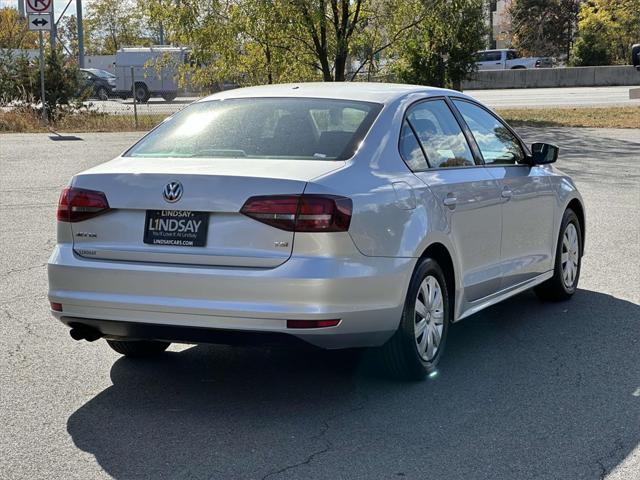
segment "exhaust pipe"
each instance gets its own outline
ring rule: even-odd
[[[85,326],[77,326],[70,329],[70,335],[75,341],[84,340],[91,342],[95,341],[103,336],[99,331],[93,328]]]

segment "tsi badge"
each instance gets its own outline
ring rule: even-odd
[[[163,196],[166,201],[170,203],[174,203],[178,201],[181,197],[183,192],[183,188],[180,182],[175,181],[167,184],[164,188],[163,192]]]

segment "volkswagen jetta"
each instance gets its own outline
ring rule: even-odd
[[[303,341],[325,349],[378,347],[385,365],[398,377],[422,378],[434,369],[443,353],[450,324],[532,287],[544,299],[569,299],[577,288],[584,245],[585,217],[583,202],[572,180],[552,166],[559,154],[556,146],[535,142],[530,149],[510,127],[492,111],[461,92],[418,86],[356,83],[332,84],[303,83],[229,90],[202,99],[169,118],[117,158],[75,176],[61,194],[57,214],[57,244],[48,264],[50,302],[53,314],[70,328],[73,339],[105,339],[115,351],[132,357],[160,354],[171,342],[212,343]]]

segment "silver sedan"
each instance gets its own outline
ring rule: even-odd
[[[576,292],[585,239],[585,210],[573,180],[553,167],[559,148],[540,142],[527,147],[515,132],[492,111],[460,92],[419,86],[355,83],[305,83],[228,90],[198,101],[166,120],[118,158],[74,176],[59,201],[57,244],[49,262],[49,298],[53,315],[71,328],[72,338],[92,341],[104,337],[115,351],[133,357],[160,354],[171,343],[306,342],[326,349],[375,347],[393,376],[418,380],[433,371],[443,353],[450,324],[532,287],[542,299],[566,300]]]

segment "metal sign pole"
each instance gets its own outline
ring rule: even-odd
[[[46,101],[45,98],[45,77],[44,52],[43,33],[41,29],[39,32],[40,64],[40,76],[41,90],[42,112],[42,119],[45,124],[47,123]]]

